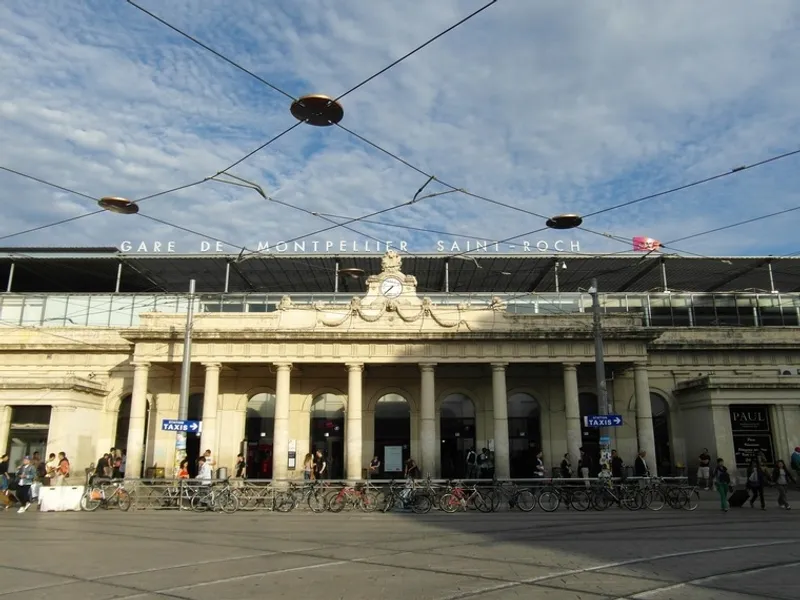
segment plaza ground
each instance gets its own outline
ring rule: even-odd
[[[614,509],[604,512],[457,514],[337,514],[240,512],[233,515],[159,511],[99,511],[95,513],[0,513],[0,597],[34,600],[177,599],[216,600],[345,598],[352,600],[389,598],[498,600],[524,598],[601,600],[621,598],[703,600],[710,599],[741,600],[759,598],[794,600],[800,587],[800,511],[780,511],[770,503],[767,512],[745,508],[722,514],[708,501],[696,511],[630,512]]]

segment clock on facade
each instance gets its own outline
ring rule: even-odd
[[[380,288],[381,294],[388,298],[396,298],[401,295],[403,288],[403,284],[398,278],[391,277],[382,281]]]

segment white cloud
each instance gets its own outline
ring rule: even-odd
[[[572,3],[504,0],[344,99],[345,125],[450,184],[544,215],[565,211],[587,213],[798,147],[800,84],[795,75],[800,56],[800,7],[794,1]],[[140,197],[211,175],[294,123],[286,99],[123,2],[12,2],[0,4],[0,163],[88,194]],[[365,4],[352,0],[262,3],[142,0],[144,6],[294,95],[316,92],[338,95],[483,4],[480,0]],[[408,201],[426,178],[335,128],[300,127],[233,170],[282,200],[316,212],[357,216]],[[800,204],[800,157],[586,220],[589,228],[628,237],[645,233],[663,241]],[[141,204],[143,212],[244,246],[293,237],[328,226],[326,221],[261,200],[254,192],[211,182]],[[496,239],[543,227],[541,219],[452,193],[381,215],[377,220]],[[144,219],[104,214],[2,242],[8,245],[117,245],[123,239],[177,239],[196,249],[200,239]],[[1,235],[96,209],[91,202],[0,172]],[[687,241],[683,249],[706,254],[779,254],[796,251],[797,212],[787,216]],[[417,250],[430,250],[439,237],[362,223],[354,227],[378,238],[414,240]],[[624,251],[626,245],[579,231],[583,250]],[[334,239],[355,237],[343,230],[322,235]],[[443,190],[433,182],[426,192]],[[561,238],[548,232],[533,237]]]

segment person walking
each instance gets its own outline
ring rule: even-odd
[[[720,498],[720,504],[722,512],[728,512],[729,508],[728,495],[731,481],[730,476],[722,458],[719,458],[713,474],[713,479]]]
[[[25,513],[31,504],[31,487],[35,480],[36,476],[35,469],[31,463],[31,457],[25,456],[21,465],[17,471],[16,475],[17,479],[17,485],[16,496],[21,505],[17,513]]]
[[[791,508],[788,502],[788,486],[789,482],[794,482],[795,480],[791,473],[787,468],[783,460],[778,460],[773,471],[771,479],[773,483],[777,486],[778,492],[778,506],[788,510]]]
[[[760,500],[761,509],[766,510],[764,495],[764,485],[766,479],[764,469],[758,459],[754,458],[751,461],[747,471],[747,488],[751,491],[750,508],[754,507],[756,499]]]

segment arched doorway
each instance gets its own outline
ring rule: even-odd
[[[650,396],[656,457],[654,459],[656,462],[659,474],[672,474],[671,450],[669,424],[669,408],[668,404],[663,397],[658,394],[650,392]]]
[[[201,440],[201,432],[195,433],[187,433],[186,454],[187,452],[188,466],[190,476],[195,477],[197,474],[197,461],[200,456],[206,449],[201,450],[200,446]],[[204,396],[203,393],[194,393],[189,396],[188,401],[188,407],[187,420],[193,420],[202,421]],[[212,452],[217,451],[212,448]]]
[[[258,393],[250,398],[247,405],[245,428],[247,477],[251,479],[272,479],[274,422],[275,404],[275,395],[271,393]]]
[[[344,471],[344,452],[345,416],[344,401],[340,396],[329,393],[323,393],[314,398],[311,406],[310,417],[310,444],[312,453],[322,449],[328,465],[328,479],[342,479]]]
[[[600,428],[589,428],[584,425],[584,417],[598,414],[598,400],[596,394],[589,392],[583,392],[579,394],[579,401],[581,421],[581,445],[586,453],[592,458],[592,467],[589,475],[595,477],[599,472],[600,460]],[[579,458],[574,456],[573,461]]]
[[[468,396],[460,393],[455,393],[447,396],[441,403],[440,412],[441,455],[440,459],[441,477],[446,478],[466,478],[466,456],[470,448],[475,447],[475,410],[473,402]],[[480,447],[475,450],[480,453]]]
[[[118,450],[124,450],[127,455],[128,438],[132,398],[130,394],[121,399],[117,417],[115,438],[113,447]],[[145,463],[149,452],[148,434],[150,427],[150,404],[149,399],[146,403],[145,422],[142,442],[144,451],[142,457],[143,461],[140,472],[143,476],[147,476],[147,472]]]
[[[378,476],[386,475],[388,477],[402,476],[404,463],[410,456],[410,442],[411,432],[410,409],[408,402],[402,395],[392,393],[382,396],[376,404],[375,415],[374,453],[381,461],[381,472]]]
[[[510,464],[510,473],[512,478],[528,478],[534,476],[536,463],[536,454],[542,450],[540,423],[540,406],[536,399],[526,393],[515,393],[508,397],[508,417]]]

